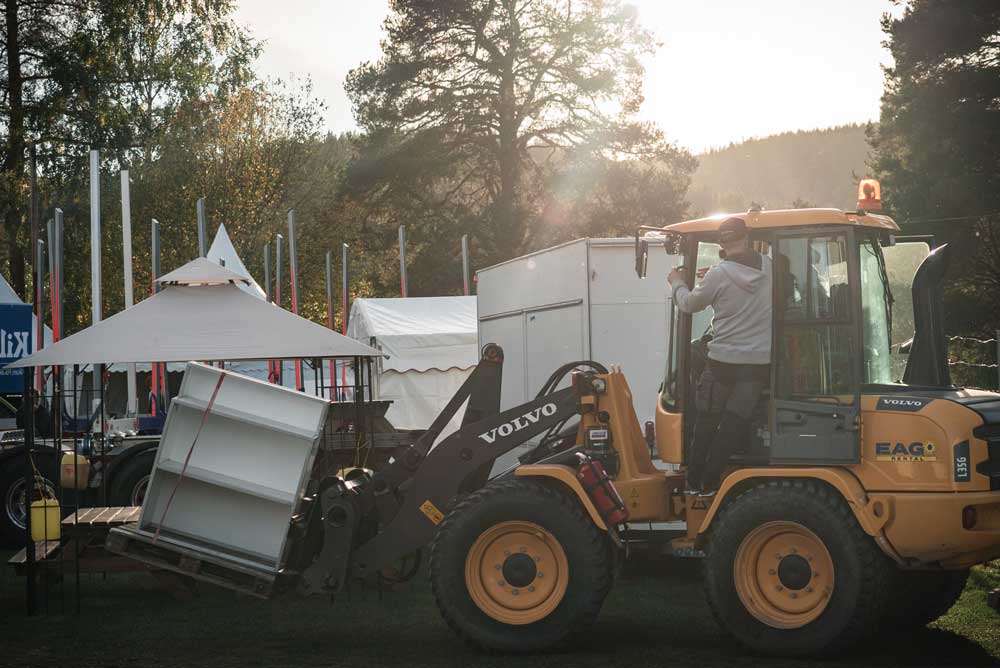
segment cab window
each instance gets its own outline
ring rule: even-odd
[[[826,403],[853,402],[852,381],[853,327],[851,320],[846,238],[842,234],[778,238],[774,264],[779,331],[773,357],[777,364],[775,397],[781,399],[815,401]]]

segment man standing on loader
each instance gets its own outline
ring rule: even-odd
[[[751,249],[745,220],[730,217],[719,226],[722,262],[710,269],[696,287],[689,289],[679,268],[672,270],[668,276],[675,305],[685,313],[693,314],[711,306],[714,312],[712,324],[713,337],[708,346],[708,360],[697,385],[696,400],[697,415],[691,457],[686,478],[689,492],[711,495],[718,489],[722,472],[731,455],[749,436],[749,421],[769,378],[772,330],[772,260]]]

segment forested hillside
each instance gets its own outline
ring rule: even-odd
[[[700,163],[694,175],[688,197],[693,214],[742,211],[755,202],[769,209],[789,208],[797,204],[849,208],[856,203],[856,177],[864,174],[868,149],[864,126],[855,124],[819,130],[790,132],[735,144],[697,156]]]

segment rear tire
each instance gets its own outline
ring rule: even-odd
[[[585,631],[594,622],[613,581],[613,562],[610,541],[574,499],[541,484],[526,480],[513,480],[492,484],[463,498],[445,517],[431,547],[430,576],[436,602],[447,624],[467,642],[482,649],[514,653],[531,652],[559,646],[573,636]]]
[[[25,517],[26,512],[25,501],[25,457],[21,455],[4,461],[0,470],[0,544],[12,547],[22,547],[26,544]],[[54,499],[59,497],[58,469],[53,461],[47,457],[35,457],[35,463],[39,473],[36,477],[37,484],[44,488]],[[68,513],[62,511],[63,516]]]
[[[865,533],[840,495],[817,481],[785,480],[765,483],[747,490],[723,508],[712,527],[704,569],[704,585],[708,602],[719,624],[739,642],[754,652],[786,656],[825,655],[836,653],[874,631],[887,606],[894,566]]]
[[[110,494],[111,503],[116,506],[141,506],[148,486],[155,458],[156,450],[150,449],[134,456],[123,464],[120,469],[116,468],[112,473],[112,480]]]

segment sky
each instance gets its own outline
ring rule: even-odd
[[[663,46],[646,64],[645,99],[639,117],[657,123],[671,140],[696,153],[753,137],[877,119],[883,84],[882,65],[891,64],[879,23],[880,15],[893,9],[890,0],[633,0],[644,26],[653,31]],[[381,24],[388,11],[388,0],[237,0],[236,20],[266,44],[257,68],[262,77],[311,77],[316,95],[327,104],[325,119],[327,129],[338,132],[356,128],[342,82],[351,68],[380,56]]]

